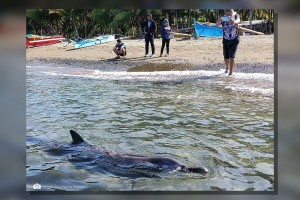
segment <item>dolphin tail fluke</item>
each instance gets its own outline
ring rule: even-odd
[[[73,145],[74,144],[78,144],[84,142],[84,141],[80,135],[76,132],[74,130],[70,130],[70,133],[72,137],[73,142],[72,140]]]
[[[209,170],[207,168],[203,167],[195,167],[191,168],[187,168],[188,172],[191,173],[200,173],[204,174],[209,173]]]

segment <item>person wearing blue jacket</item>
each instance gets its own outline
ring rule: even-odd
[[[170,38],[171,30],[172,32],[170,25],[169,27],[169,23],[168,19],[165,19],[163,22],[163,24],[161,28],[162,44],[160,55],[161,58],[164,50],[164,48],[166,44],[166,48],[167,54],[164,56],[168,57],[169,55],[169,48]]]
[[[147,19],[148,20],[144,21],[143,26],[142,26],[145,37],[145,48],[146,52],[145,53],[145,57],[151,56],[147,53],[149,53],[149,42],[151,45],[152,54],[151,57],[155,57],[155,49],[154,40],[154,36],[157,30],[157,26],[155,21],[152,19],[152,15],[150,14],[147,15]]]

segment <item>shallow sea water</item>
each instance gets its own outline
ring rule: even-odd
[[[33,191],[33,184],[38,183],[42,186],[42,190],[54,190],[123,191],[131,190],[148,191],[274,191],[274,74],[256,74],[236,73],[231,77],[226,76],[223,71],[119,72],[103,72],[91,69],[36,66],[27,66],[26,105],[27,135],[49,141],[55,140],[63,142],[70,142],[69,129],[79,132],[83,138],[92,144],[121,153],[138,155],[171,157],[193,167],[204,166],[210,170],[209,175],[189,174],[171,174],[162,178],[143,178],[133,179],[90,171],[86,168],[78,168],[64,158],[55,157],[43,152],[43,146],[33,145],[27,142],[27,159],[26,163],[27,191]]]

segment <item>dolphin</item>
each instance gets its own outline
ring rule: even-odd
[[[121,155],[112,151],[108,151],[103,148],[90,144],[83,139],[78,133],[73,130],[69,130],[73,141],[70,143],[64,143],[55,141],[51,142],[46,142],[34,139],[28,136],[27,141],[34,141],[45,147],[43,150],[54,156],[67,156],[68,160],[78,167],[95,172],[99,172],[106,173],[117,176],[134,178],[145,177],[161,177],[162,174],[179,173],[195,173],[206,174],[210,171],[204,167],[188,167],[184,164],[171,158],[165,157],[150,157],[135,155]]]

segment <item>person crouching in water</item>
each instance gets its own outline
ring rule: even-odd
[[[163,24],[161,28],[162,44],[160,55],[161,58],[164,50],[164,48],[166,44],[166,48],[167,54],[164,56],[168,57],[169,55],[169,48],[170,38],[171,30],[172,32],[170,25],[169,27],[169,23],[168,19],[165,19],[163,22]]]
[[[119,39],[118,39],[116,44],[113,50],[116,54],[117,55],[116,59],[119,59],[121,55],[122,57],[123,55],[123,59],[125,55],[126,57],[126,47],[125,43],[124,43]]]

